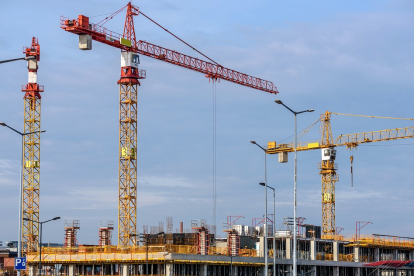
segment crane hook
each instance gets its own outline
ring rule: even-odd
[[[353,157],[351,154],[350,158],[351,164],[351,187],[353,187]]]

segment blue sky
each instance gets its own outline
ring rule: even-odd
[[[278,97],[294,110],[315,109],[315,113],[303,114],[298,118],[298,128],[302,129],[314,122],[326,110],[343,113],[412,118],[414,43],[412,34],[414,6],[411,1],[227,1],[153,1],[133,1],[147,15],[222,65],[235,70],[274,82],[281,93],[277,96],[223,81],[217,84],[217,223],[220,230],[228,215],[244,215],[242,223],[250,226],[252,218],[264,216],[263,189],[257,184],[263,181],[263,153],[249,141],[254,139],[263,146],[269,141],[281,141],[294,133],[293,116],[273,101]],[[52,222],[44,228],[44,241],[63,242],[63,221],[79,219],[81,223],[78,239],[81,244],[97,244],[99,221],[117,220],[118,126],[118,106],[119,50],[94,42],[92,51],[79,51],[77,36],[59,29],[59,16],[75,18],[80,14],[91,16],[91,22],[99,22],[104,14],[114,12],[125,4],[118,1],[44,1],[33,5],[28,1],[1,1],[0,58],[7,59],[22,56],[22,47],[30,45],[32,35],[38,37],[42,49],[38,79],[45,87],[42,100],[42,128],[48,131],[42,136],[41,167],[41,220],[61,215],[62,221]],[[175,231],[182,220],[188,230],[191,219],[206,219],[210,225],[212,214],[212,84],[201,74],[142,56],[141,69],[147,70],[147,77],[139,88],[138,155],[138,227],[155,225],[172,215]],[[345,229],[342,234],[353,235],[356,221],[373,221],[361,232],[414,237],[414,225],[409,218],[412,202],[414,140],[397,141],[360,146],[354,154],[354,188],[350,183],[350,152],[338,147],[339,182],[336,187],[336,225]],[[17,222],[20,138],[5,128],[0,130],[0,208],[3,222],[0,226],[0,241],[16,239]],[[320,151],[298,153],[298,215],[307,218],[306,223],[321,225],[320,177],[317,165],[320,160]],[[24,61],[0,65],[2,80],[0,107],[0,120],[16,128],[23,127],[23,105],[21,85],[27,83],[27,70]],[[288,164],[278,164],[276,156],[268,156],[268,184],[276,188],[277,228],[281,227],[283,217],[293,216],[293,154]],[[342,134],[409,126],[411,122],[339,116],[332,116],[333,137]],[[196,57],[196,53],[139,15],[134,19],[137,38]],[[125,14],[121,13],[107,25],[108,29],[121,33]],[[320,134],[316,125],[302,140],[319,140]]]

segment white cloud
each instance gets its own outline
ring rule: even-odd
[[[170,187],[191,187],[195,186],[195,183],[190,179],[183,177],[178,177],[170,176],[172,177],[148,176],[143,176],[138,179],[139,184],[137,185],[153,186]]]
[[[19,175],[14,172],[16,167],[18,169],[18,165],[15,161],[7,159],[0,159],[0,186],[7,186],[14,185],[19,183]]]

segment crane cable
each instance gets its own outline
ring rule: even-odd
[[[350,150],[350,154],[351,170],[351,187],[353,187],[353,160],[352,149]]]
[[[97,25],[102,26],[110,20],[114,18],[117,15],[123,10],[127,7],[127,5],[123,7],[113,13],[109,16],[108,16],[99,22],[94,25]],[[97,17],[97,16],[93,16],[96,17]],[[101,15],[97,15],[99,16]]]
[[[213,129],[213,138],[212,136],[213,142],[212,154],[213,160],[213,213],[212,220],[213,230],[213,234],[216,234],[216,203],[217,199],[216,186],[216,169],[217,165],[216,160],[217,130],[216,125],[217,119],[216,121],[217,115],[217,89],[216,82],[213,78],[212,85],[212,100],[213,108],[212,112],[213,114],[212,118],[213,122],[212,121]]]
[[[412,118],[403,118],[387,117],[376,116],[366,115],[360,115],[350,114],[336,113],[332,112],[332,114],[337,115],[351,116],[364,117],[373,118],[390,119],[405,120],[409,120],[413,121],[414,119]]]
[[[169,34],[173,36],[180,41],[192,49],[206,58],[212,62],[216,64],[216,65],[221,67],[221,65],[216,62],[189,44],[168,30],[152,19],[147,16],[148,15],[143,14],[141,10],[139,10],[140,15],[141,14],[149,20],[161,28],[165,31],[169,33]],[[138,8],[134,6],[134,7],[138,9]]]
[[[317,120],[307,127],[299,131],[298,139],[299,139],[303,138],[305,134],[309,132],[311,128],[313,128],[320,120],[320,118],[317,119]],[[290,136],[280,141],[279,140],[279,144],[284,141],[290,138],[294,137],[294,134]]]
[[[201,52],[174,34],[152,19],[143,13],[142,12],[138,7],[134,6],[133,7],[138,10],[139,14],[143,15],[146,18],[155,24],[186,45],[209,60],[217,65],[217,66],[222,67],[222,66]],[[127,5],[106,17],[95,25],[99,25],[102,26],[117,15],[129,5]],[[106,15],[108,14],[105,14],[101,15],[94,16],[92,17],[97,17]]]

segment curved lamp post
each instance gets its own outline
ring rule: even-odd
[[[296,207],[297,209],[297,119],[297,115],[302,113],[309,112],[313,112],[314,110],[315,109],[310,109],[297,112],[292,110],[292,109],[285,105],[281,100],[277,99],[275,102],[282,105],[294,114],[295,122],[295,139],[294,160],[295,158],[294,167],[294,228],[293,249],[293,276],[297,276],[297,262],[296,258],[297,230]]]
[[[41,261],[42,259],[41,254],[42,232],[42,225],[45,223],[55,220],[59,220],[61,218],[59,217],[55,217],[53,218],[43,222],[31,220],[27,218],[23,218],[23,220],[28,221],[34,222],[39,224],[40,228],[39,248],[39,261],[38,272],[38,276],[41,276],[41,268],[42,266]]]
[[[26,60],[32,60],[37,58],[34,56],[30,56],[21,58],[6,60],[0,61],[0,65],[1,63],[5,63],[19,60],[24,60],[28,61]]]
[[[42,133],[47,131],[43,130],[34,132],[23,133],[9,126],[5,123],[4,122],[0,122],[0,126],[4,126],[12,130],[20,135],[21,135],[22,139],[21,156],[20,169],[20,181],[19,202],[19,213],[18,217],[19,221],[18,232],[18,256],[20,259],[21,255],[22,244],[21,240],[22,234],[22,217],[21,219],[22,211],[22,195],[23,185],[22,181],[23,165],[23,158],[24,140],[24,136],[27,135],[39,132]],[[20,276],[20,270],[18,270],[18,276]]]
[[[20,259],[21,255],[21,209],[21,205],[22,185],[22,178],[21,178],[20,179],[20,194],[19,199],[20,197],[19,206],[19,228],[18,247],[18,256]],[[0,61],[0,64],[5,63],[21,60],[25,60],[27,61],[36,59],[36,57],[34,56],[26,56],[28,57],[24,57],[15,59],[4,60]],[[0,125],[3,126],[9,127],[11,129],[22,135],[22,137],[23,139],[23,135],[31,134],[32,133],[28,133],[24,134],[19,132],[12,128],[8,126],[4,123],[0,122]],[[17,276],[20,276],[20,270],[17,270]],[[22,156],[23,154],[23,142],[22,144]],[[20,178],[22,174],[22,166],[20,176]]]
[[[266,230],[265,228],[264,235],[264,249],[265,267],[265,271],[264,275],[267,276],[268,272],[268,259],[267,236],[267,226],[266,228],[267,222],[267,189],[265,189],[265,223],[264,223]],[[267,182],[267,166],[266,161],[267,163],[266,149],[265,149],[254,141],[249,141],[253,144],[257,146],[264,151],[265,171],[264,170],[265,176],[265,180],[264,184],[268,183]]]
[[[273,234],[272,232],[273,240],[273,276],[276,276],[276,265],[275,267],[276,261],[276,254],[275,249],[276,251],[275,242],[275,222],[276,218],[275,207],[275,190],[274,188],[269,186],[264,183],[260,183],[260,185],[271,189],[273,190],[273,196],[274,202],[273,206],[274,211],[273,226]]]

